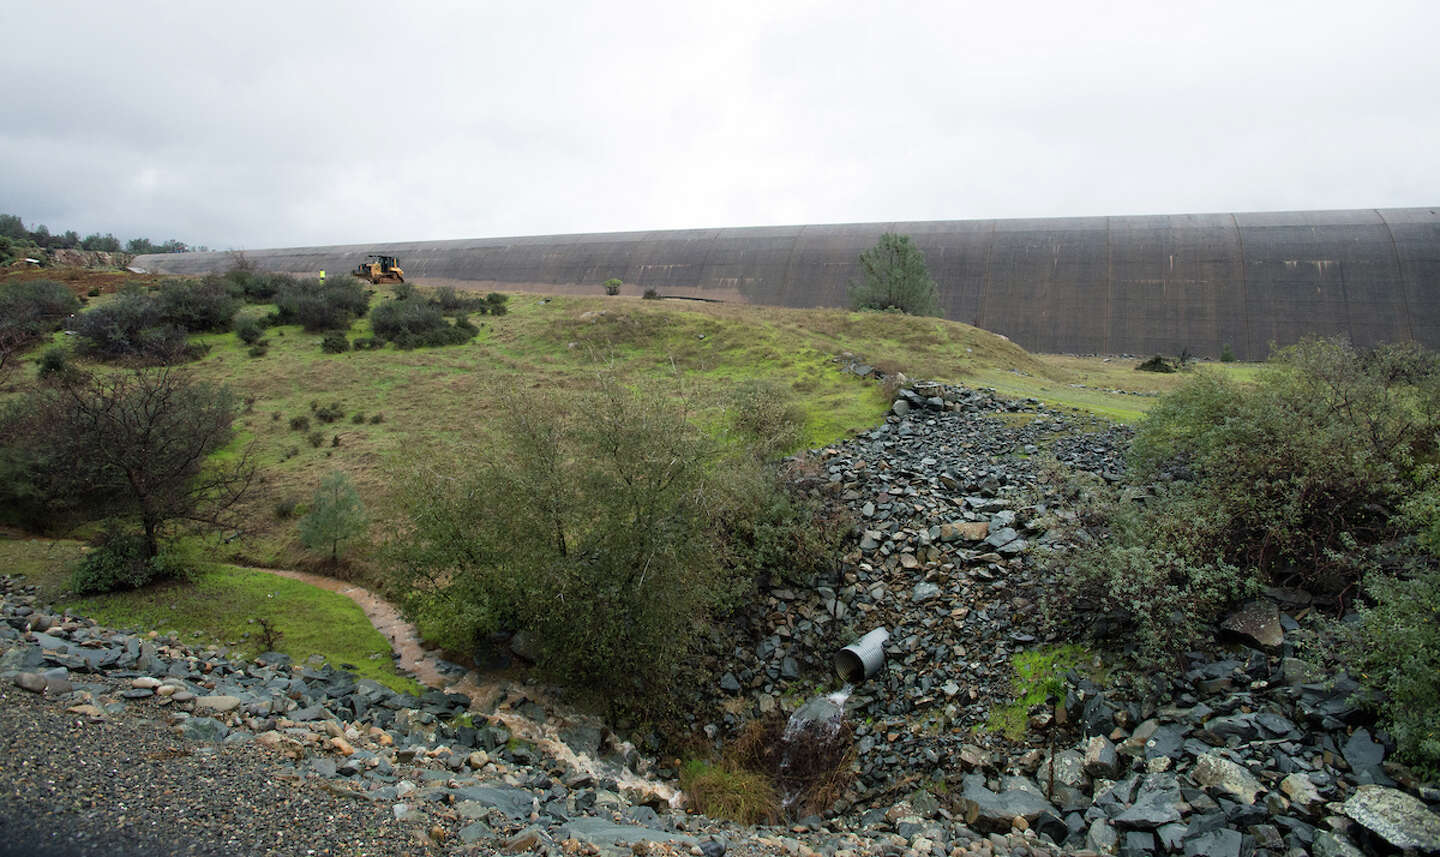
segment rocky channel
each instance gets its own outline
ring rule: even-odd
[[[1075,515],[1049,485],[1049,461],[1121,482],[1128,431],[1026,401],[1005,401],[991,392],[923,382],[902,386],[884,426],[812,453],[801,486],[847,506],[861,523],[842,563],[812,586],[774,589],[736,620],[730,639],[745,642],[709,657],[715,682],[695,689],[693,727],[720,745],[752,718],[792,713],[810,698],[835,688],[832,653],[871,628],[887,627],[886,665],[843,703],[856,739],[855,784],[829,812],[776,827],[742,827],[684,811],[683,797],[646,779],[671,774],[598,722],[568,718],[529,685],[507,685],[481,699],[436,688],[409,696],[326,663],[295,664],[272,652],[250,661],[187,647],[177,639],[118,631],[49,611],[19,581],[4,579],[0,618],[0,678],[17,692],[42,698],[57,718],[97,725],[123,720],[158,723],[178,740],[226,752],[252,752],[272,761],[275,778],[375,807],[388,831],[405,830],[418,851],[433,853],[911,855],[1085,854],[1286,857],[1440,852],[1440,793],[1388,758],[1392,746],[1354,701],[1355,681],[1304,658],[1320,631],[1303,594],[1273,591],[1224,623],[1211,650],[1192,652],[1185,667],[1140,686],[1098,685],[1072,672],[1060,697],[1028,712],[1029,742],[1014,745],[982,729],[992,709],[1005,702],[1012,656],[1051,637],[1038,610],[1050,584],[1039,560],[1076,538]],[[532,744],[510,730],[519,720],[549,723],[564,745]]]

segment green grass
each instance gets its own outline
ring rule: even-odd
[[[1029,713],[1032,708],[1045,702],[1050,696],[1063,694],[1063,677],[1066,672],[1084,665],[1090,654],[1082,647],[1070,644],[1055,646],[1046,646],[1018,653],[1012,658],[1013,675],[1011,679],[1013,698],[1009,704],[992,709],[986,727],[989,731],[1000,733],[1012,741],[1020,741],[1024,739],[1028,726]]]
[[[145,632],[175,633],[185,644],[198,647],[228,646],[241,657],[255,656],[261,652],[259,618],[267,619],[282,635],[276,648],[299,662],[315,653],[340,666],[404,692],[417,693],[420,685],[395,673],[387,640],[371,626],[362,609],[347,597],[308,584],[259,571],[231,566],[216,566],[191,581],[172,581],[128,592],[75,599],[65,592],[69,563],[80,556],[82,546],[78,542],[7,539],[0,539],[0,561],[11,573],[24,574],[29,582],[39,586],[43,597],[75,615],[90,617],[106,627]]]

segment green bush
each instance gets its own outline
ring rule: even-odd
[[[1158,403],[1140,425],[1132,449],[1132,463],[1141,479],[1169,473],[1185,476],[1172,490],[1173,517],[1185,524],[1169,529],[1180,552],[1198,562],[1217,560],[1318,591],[1338,589],[1358,581],[1365,567],[1359,553],[1390,538],[1404,524],[1394,513],[1416,488],[1420,463],[1434,459],[1440,434],[1440,360],[1412,345],[1383,346],[1362,354],[1341,341],[1307,340],[1277,353],[1253,385],[1242,385],[1217,372],[1201,372]]]
[[[144,534],[125,532],[110,524],[91,544],[90,548],[72,568],[70,587],[77,595],[99,594],[136,589],[157,581],[191,578],[202,563],[194,551],[178,545],[169,545],[153,558],[147,559]]]
[[[507,313],[509,296],[502,293],[492,292],[486,295],[484,299],[484,309],[483,311],[495,316],[502,316]]]
[[[79,341],[78,350],[83,354],[100,359],[136,358],[169,361],[194,356],[199,351],[188,345],[185,329],[164,321],[158,302],[148,295],[132,292],[119,294],[106,305],[88,310],[78,316],[75,326]]]
[[[329,424],[343,419],[345,414],[344,408],[342,403],[337,401],[325,406],[317,407],[313,409],[314,416],[322,423]]]
[[[1230,344],[1225,342],[1222,347],[1219,359],[1223,362],[1227,363],[1236,361],[1236,356]]]
[[[262,337],[265,329],[257,319],[244,319],[235,323],[234,329],[237,336],[244,344],[253,345],[257,344]]]
[[[369,299],[359,280],[342,278],[323,282],[316,280],[299,280],[283,286],[275,296],[278,322],[284,324],[298,324],[310,332],[348,329],[354,320],[367,312]]]
[[[1374,573],[1366,582],[1367,593],[1376,601],[1372,607],[1361,609],[1362,621],[1356,644],[1350,653],[1367,685],[1382,692],[1381,708],[1402,758],[1428,778],[1440,777],[1440,569],[1431,567],[1406,580]]]
[[[623,284],[622,280],[618,278],[609,278],[602,284],[606,295],[611,296],[618,295]]]
[[[71,369],[70,362],[70,356],[68,350],[60,346],[52,346],[43,352],[37,362],[37,370],[39,377],[44,378],[60,377],[64,375]]]
[[[659,292],[653,288],[648,288],[643,291],[642,299],[651,300],[658,300],[660,296]]]
[[[173,280],[162,283],[155,299],[155,303],[160,322],[192,333],[229,330],[233,318],[241,303],[238,289],[224,277],[212,276],[197,282],[186,280]]]
[[[268,346],[257,344],[250,347],[248,351],[249,356],[253,358],[265,357],[268,353]]]
[[[346,353],[350,348],[349,340],[343,332],[331,330],[324,335],[322,342],[322,352],[329,354]]]
[[[370,313],[371,328],[377,338],[392,341],[400,348],[434,347],[463,343],[474,337],[479,330],[463,318],[457,318],[452,325],[437,305],[415,301],[386,301],[376,306]]]
[[[314,431],[307,436],[307,439],[311,446],[318,449],[324,443],[325,438],[322,432]]]
[[[782,387],[770,381],[751,381],[740,386],[730,397],[731,428],[761,459],[788,453],[800,444],[805,423],[805,412]]]
[[[289,421],[289,426],[291,430],[300,431],[304,432],[310,430],[310,421],[308,416],[302,415],[291,417]]]
[[[385,340],[374,337],[361,337],[354,340],[352,345],[355,350],[379,350],[384,348],[385,344]]]

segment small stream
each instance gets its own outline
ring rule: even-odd
[[[526,685],[523,695],[546,711],[545,723],[539,723],[502,704],[496,709],[496,702],[504,699],[513,682],[508,679],[487,678],[475,670],[469,670],[456,680],[440,670],[436,653],[425,648],[416,627],[404,619],[397,608],[364,587],[327,576],[294,570],[253,568],[258,571],[299,581],[346,596],[359,605],[374,628],[387,639],[396,655],[396,666],[428,687],[470,696],[472,713],[504,726],[516,737],[525,740],[574,769],[586,772],[595,778],[613,778],[621,787],[656,794],[674,806],[679,806],[684,797],[676,787],[640,775],[622,766],[606,763],[570,748],[558,735],[562,727],[577,724],[604,726],[595,718],[564,710],[536,688]],[[634,751],[628,743],[620,750]]]

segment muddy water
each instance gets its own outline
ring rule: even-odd
[[[618,765],[605,763],[575,751],[559,738],[559,729],[578,724],[602,726],[595,718],[565,711],[537,688],[525,686],[523,696],[546,710],[546,723],[538,723],[509,708],[504,700],[513,684],[509,679],[488,679],[472,669],[456,680],[438,669],[437,655],[424,647],[417,629],[403,618],[396,607],[363,587],[330,577],[294,570],[256,568],[255,570],[299,581],[346,596],[360,606],[371,623],[390,643],[397,667],[428,687],[468,695],[471,699],[471,712],[504,725],[515,736],[534,744],[540,749],[576,770],[582,770],[598,778],[614,778],[622,787],[657,794],[676,807],[684,800],[681,793],[671,785],[644,777]],[[640,763],[635,767],[648,768],[648,764]],[[633,750],[627,743],[621,750]]]

